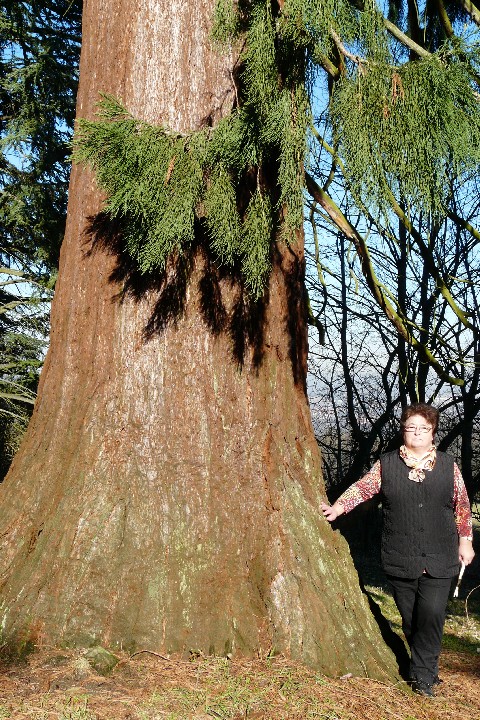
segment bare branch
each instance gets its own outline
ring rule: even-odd
[[[324,209],[337,228],[352,240],[359,258],[363,275],[372,294],[379,306],[393,325],[410,346],[415,349],[422,359],[432,367],[439,377],[454,385],[464,385],[464,380],[449,375],[438,360],[424,343],[419,342],[411,333],[408,320],[400,316],[386,296],[376,276],[371,260],[369,251],[364,239],[350,223],[335,203],[316,182],[312,176],[306,172],[305,176],[307,190],[311,195]]]
[[[480,26],[480,10],[469,0],[460,0],[460,3],[464,9],[470,16],[474,23]]]
[[[408,217],[397,202],[393,195],[390,192],[390,202],[392,209],[414,239],[422,257],[426,264],[432,277],[434,278],[438,288],[450,307],[463,325],[472,331],[473,333],[478,334],[478,329],[472,324],[463,310],[458,305],[455,301],[449,289],[438,270],[430,249],[426,245],[420,233],[416,230]]]
[[[360,67],[367,64],[369,63],[363,58],[348,51],[346,47],[343,44],[340,38],[336,32],[331,27],[330,33],[335,42],[336,45],[341,54],[342,54]]]

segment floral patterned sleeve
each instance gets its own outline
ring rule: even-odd
[[[454,463],[454,496],[453,496],[455,520],[457,527],[459,537],[472,537],[472,521],[470,505],[463,478],[460,470],[456,463]]]
[[[337,502],[341,504],[344,508],[345,513],[348,513],[361,503],[371,498],[381,491],[381,464],[378,460],[373,466],[360,480],[353,484],[338,498]]]

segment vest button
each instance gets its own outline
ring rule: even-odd
[[[419,508],[422,508],[423,507],[423,503],[419,503]]]
[[[422,553],[422,557],[426,557],[426,553]]]

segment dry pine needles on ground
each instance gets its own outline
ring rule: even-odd
[[[53,649],[44,649],[31,654],[25,664],[3,664],[0,676],[0,719],[27,720],[203,720],[214,718],[237,720],[268,718],[272,720],[357,720],[360,716],[373,720],[480,720],[480,655],[443,651],[441,661],[441,674],[444,680],[434,701],[413,695],[403,683],[396,685],[365,678],[328,678],[280,657],[252,661],[202,657],[187,661],[177,658],[167,658],[151,653],[140,653],[130,658],[123,654],[116,668],[108,677],[97,675],[81,652]]]

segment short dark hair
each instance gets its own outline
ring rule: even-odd
[[[405,427],[409,418],[415,415],[420,415],[431,425],[435,434],[438,427],[439,419],[439,411],[434,407],[426,403],[413,403],[403,409],[400,421],[401,426]]]

